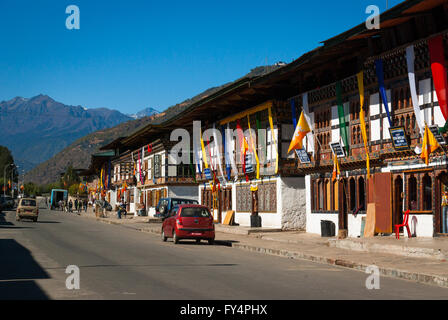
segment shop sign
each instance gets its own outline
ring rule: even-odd
[[[335,153],[338,158],[342,158],[345,157],[345,152],[340,142],[333,142],[335,143],[330,143],[330,146],[334,155]]]
[[[445,139],[441,133],[440,134],[438,125],[431,125],[433,126],[429,126],[429,129],[433,134],[435,138],[440,145],[445,145],[446,143]]]
[[[213,179],[211,173],[210,169],[209,168],[205,168],[204,171],[205,176],[207,180],[211,180]]]
[[[405,130],[403,126],[396,126],[398,127],[393,127],[389,128],[390,135],[392,139],[393,146],[395,150],[408,150],[409,148],[409,144],[407,139]]]
[[[307,164],[311,162],[308,154],[305,149],[301,148],[303,149],[296,149],[295,151],[297,156],[302,164]]]
[[[251,153],[247,153],[245,157],[245,167],[246,173],[250,173],[254,172],[253,161],[252,154]]]

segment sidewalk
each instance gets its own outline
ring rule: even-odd
[[[274,229],[268,229],[258,228],[252,233],[249,227],[216,225],[216,244],[229,246],[244,250],[295,259],[302,259],[320,263],[350,268],[364,272],[368,266],[374,265],[378,267],[381,275],[409,280],[448,288],[448,263],[445,257],[448,252],[448,239],[432,238],[418,238],[408,239],[403,237],[398,240],[393,237],[378,237],[370,239],[361,238],[340,240],[333,238],[324,238],[316,235],[298,231],[287,231],[279,232]],[[129,217],[121,219],[116,219],[116,213],[110,213],[108,218],[97,218],[91,213],[81,213],[81,216],[112,224],[116,224],[139,231],[160,235],[162,222],[158,219],[146,217]]]

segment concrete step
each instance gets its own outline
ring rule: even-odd
[[[247,235],[252,234],[259,233],[278,232],[282,231],[281,228],[272,228],[260,227],[254,228],[243,226],[232,226],[219,224],[215,224],[215,231],[219,232],[235,234]]]
[[[404,244],[379,243],[356,239],[329,239],[328,243],[330,247],[362,252],[381,253],[391,254],[408,257],[417,258],[422,258],[440,260],[447,260],[448,253],[441,249],[424,247],[420,247]]]

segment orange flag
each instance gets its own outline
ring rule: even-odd
[[[293,138],[290,144],[288,151],[288,154],[291,150],[298,149],[302,149],[302,141],[303,139],[311,130],[304,116],[303,111],[301,112],[300,118],[294,133]]]
[[[422,147],[422,152],[420,156],[421,158],[425,160],[425,164],[428,165],[429,161],[429,155],[437,149],[438,149],[440,145],[439,144],[435,138],[433,134],[429,129],[427,125],[425,123],[425,129]]]
[[[332,180],[333,182],[334,180],[339,178],[340,173],[339,164],[337,159],[337,155],[335,153],[334,155],[334,167],[333,171]]]

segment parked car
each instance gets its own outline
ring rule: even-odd
[[[34,220],[32,221],[37,222],[39,211],[36,199],[30,198],[23,198],[18,201],[20,202],[19,203],[16,212],[16,220],[19,221],[24,218]]]
[[[175,206],[183,204],[198,204],[198,201],[196,200],[180,198],[173,198],[169,197],[167,198],[161,198],[158,203],[156,207],[156,212],[154,216],[154,217],[158,217],[162,218],[172,210]]]
[[[173,208],[169,214],[163,221],[161,235],[162,233],[162,240],[165,241],[169,238],[173,238],[173,242],[176,244],[182,239],[194,239],[199,243],[202,239],[207,240],[209,244],[214,244],[215,234],[214,220],[209,210],[206,206],[195,204],[182,204]]]

